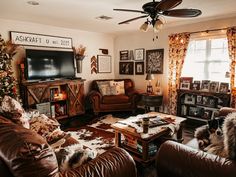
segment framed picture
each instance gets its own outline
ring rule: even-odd
[[[213,97],[206,96],[202,96],[202,105],[210,107],[215,108],[217,104],[217,99]]]
[[[144,51],[146,51],[142,48],[140,49],[135,49],[135,60],[142,61],[144,60]]]
[[[194,107],[190,106],[189,109],[189,113],[188,111],[189,116],[199,117],[203,117],[202,116],[204,113],[204,108],[198,107]]]
[[[192,95],[186,94],[184,98],[184,103],[187,104],[195,104],[195,99],[196,99],[195,95],[190,94]]]
[[[202,96],[201,95],[197,95],[196,98],[196,104],[200,104],[201,106],[202,102]]]
[[[111,56],[109,55],[97,55],[97,69],[98,73],[111,73]]]
[[[147,50],[146,53],[146,73],[152,72],[150,73],[154,74],[163,74],[163,61],[164,53],[164,49],[156,49],[154,50]]]
[[[120,62],[119,65],[119,74],[133,75],[134,73],[134,62]]]
[[[138,75],[143,75],[144,73],[144,62],[135,62],[135,74]]]
[[[219,88],[219,82],[212,81],[211,83],[210,81],[210,92],[218,92]]]
[[[180,83],[190,83],[190,85],[193,81],[193,77],[181,77],[180,79]]]
[[[180,89],[183,90],[190,90],[190,83],[180,83]]]
[[[200,90],[201,81],[194,81],[191,86],[191,89],[194,90]]]
[[[229,83],[220,83],[219,92],[222,93],[228,93],[229,85]]]
[[[120,51],[120,60],[128,60],[129,58],[129,51],[127,50],[122,50],[124,51]]]
[[[202,80],[201,89],[203,91],[209,91],[210,87],[210,80]]]
[[[209,106],[209,97],[207,96],[203,96],[202,99],[202,104],[207,106],[208,104]]]
[[[212,110],[207,110],[205,109],[202,116],[203,119],[208,119],[206,120],[211,119],[212,115],[213,110],[212,112]]]

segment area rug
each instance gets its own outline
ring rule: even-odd
[[[71,129],[70,131],[66,131],[75,139],[78,140],[80,144],[81,144],[85,147],[83,148],[88,148],[92,150],[95,150],[100,154],[113,147],[114,147],[115,140],[115,136],[113,128],[110,126],[120,120],[123,120],[120,118],[115,118],[110,114],[105,116],[104,116],[91,123],[81,127],[78,129]]]

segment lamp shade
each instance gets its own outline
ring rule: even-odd
[[[144,32],[147,32],[148,28],[148,22],[143,23],[140,27],[140,30]]]
[[[154,30],[156,31],[160,31],[158,30],[162,29],[163,25],[163,22],[159,19],[158,18],[154,25]]]
[[[144,80],[154,80],[154,75],[150,73],[149,72],[146,76],[146,79]]]

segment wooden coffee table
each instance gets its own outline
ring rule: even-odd
[[[175,130],[176,140],[180,142],[182,142],[182,123],[186,120],[185,118],[169,115],[155,112],[151,112],[146,114],[145,114],[127,118],[127,119],[120,121],[119,121],[111,126],[115,129],[115,144],[117,147],[121,147],[128,151],[132,156],[134,160],[146,165],[155,160],[155,153],[151,155],[149,154],[150,152],[150,145],[154,145],[161,137],[169,135],[173,130]],[[136,123],[143,119],[143,117],[153,117],[153,116],[157,116],[168,121],[170,123],[169,124],[153,127],[148,129],[148,133],[143,133],[143,131],[142,126],[141,126]],[[126,143],[125,137],[130,137],[138,144],[132,144],[132,146]],[[142,151],[138,150],[138,146],[141,147]],[[158,147],[160,144],[156,146]]]

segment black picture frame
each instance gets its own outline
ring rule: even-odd
[[[146,50],[146,73],[159,74],[163,74],[163,63],[164,53],[164,49],[156,49],[152,50]]]
[[[205,109],[202,116],[200,117],[207,120],[211,119],[213,112],[212,110]]]
[[[220,93],[228,93],[229,87],[229,83],[220,83],[219,92]]]
[[[202,116],[204,113],[204,108],[199,107],[195,107],[191,106],[189,108],[188,115],[191,116],[198,117],[202,117]]]
[[[200,90],[201,81],[194,81],[191,85],[191,89],[194,90]]]
[[[196,104],[200,105],[204,104],[202,103],[203,99],[202,101],[202,95],[197,95],[196,98]]]
[[[120,52],[120,60],[129,60],[129,50],[123,50],[121,51]]]
[[[129,75],[133,75],[134,73],[134,62],[119,62],[119,74]]]
[[[201,89],[201,91],[204,91],[209,92],[210,88],[210,80],[202,80]]]
[[[138,75],[143,75],[144,73],[144,62],[135,62],[135,74]]]

